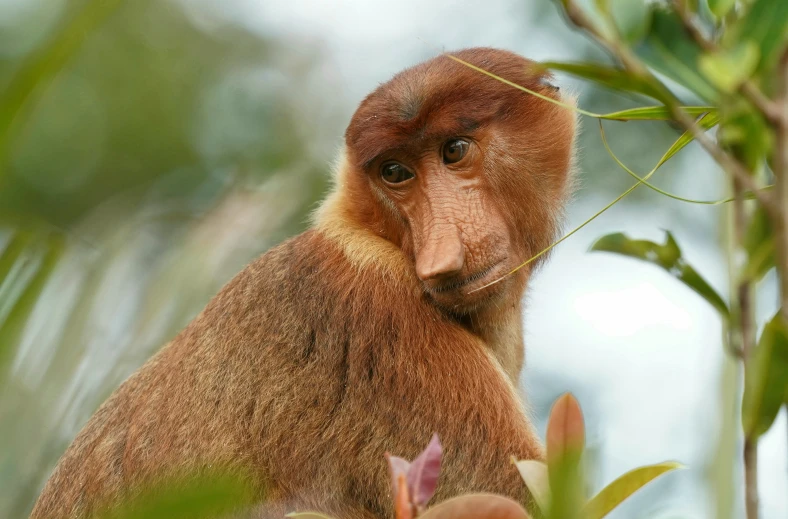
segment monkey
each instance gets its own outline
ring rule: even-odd
[[[522,300],[537,261],[510,274],[514,268],[546,247],[557,235],[573,176],[575,119],[570,110],[519,90],[443,54],[399,72],[364,98],[348,123],[332,189],[313,215],[311,228],[264,253],[233,278],[182,331],[130,377],[100,407],[61,457],[31,513],[34,519],[92,517],[167,471],[198,473],[208,467],[243,467],[260,499],[259,517],[281,517],[290,511],[317,511],[343,519],[390,518],[393,510],[385,452],[412,459],[436,432],[444,446],[443,464],[434,503],[468,492],[493,492],[527,503],[530,496],[509,459],[543,459],[543,448],[517,388],[524,359]],[[550,99],[574,102],[551,85],[548,73],[514,52],[474,47],[451,55]]]

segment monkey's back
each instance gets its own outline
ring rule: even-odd
[[[492,491],[522,499],[525,491],[508,458],[541,458],[541,448],[505,375],[479,340],[427,302],[412,280],[377,266],[355,267],[333,242],[311,230],[267,252],[230,281],[194,321],[118,389],[92,417],[59,462],[32,513],[35,518],[80,517],[94,513],[99,505],[129,495],[143,483],[161,475],[221,466],[244,468],[277,511],[315,509],[348,517],[390,516],[389,482],[383,452],[412,458],[426,445],[433,431],[439,433],[445,452],[437,500],[468,491]]]

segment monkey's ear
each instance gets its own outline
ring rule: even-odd
[[[560,91],[560,87],[552,83],[552,78],[551,78],[544,77],[540,79],[540,84],[549,88],[556,92]]]
[[[536,62],[532,62],[526,66],[526,72],[538,77],[539,84],[549,88],[555,92],[557,92],[561,89],[553,82],[554,78],[548,69],[543,64]]]

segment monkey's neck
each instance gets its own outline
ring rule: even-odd
[[[411,283],[415,293],[419,292],[419,285],[412,266],[398,247],[362,224],[350,210],[351,204],[342,198],[342,193],[337,190],[321,206],[314,216],[316,229],[340,247],[349,261],[360,269],[371,268],[381,269],[392,274],[391,278],[399,283]],[[484,342],[512,382],[517,388],[524,357],[521,297],[526,283],[526,272],[521,272],[521,278],[509,298],[459,319],[460,323]]]
[[[504,305],[479,311],[462,319],[464,324],[471,332],[480,337],[500,364],[514,385],[518,387],[520,373],[522,369],[524,360],[523,326],[522,321],[522,305],[519,298]]]

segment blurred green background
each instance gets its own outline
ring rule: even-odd
[[[55,462],[90,415],[117,385],[185,325],[223,284],[255,256],[308,226],[308,216],[330,184],[330,168],[349,117],[365,93],[400,69],[448,49],[484,45],[507,48],[535,59],[607,58],[564,24],[552,3],[505,0],[383,2],[296,0],[280,3],[251,0],[0,0],[0,517],[25,517]],[[727,281],[719,243],[720,209],[682,205],[641,190],[560,248],[535,282],[526,314],[528,357],[525,388],[541,428],[553,398],[568,389],[577,393],[587,415],[593,481],[597,487],[635,465],[676,458],[692,467],[645,490],[613,517],[710,517],[717,446],[723,414],[719,398],[723,361],[718,318],[690,294],[665,282],[663,274],[624,260],[584,255],[594,237],[611,230],[658,238],[662,228],[672,228],[689,255],[724,293]],[[569,225],[579,223],[632,183],[602,149],[595,121],[590,121],[581,135],[580,190],[569,211]],[[647,172],[677,136],[676,130],[662,123],[612,124],[605,127],[615,151],[636,171]],[[723,178],[697,149],[688,149],[659,172],[656,184],[687,196],[712,199],[724,194]],[[785,413],[764,443],[762,490],[765,518],[787,517]],[[600,113],[636,106],[642,102],[561,78],[562,87],[579,93],[581,106]]]

